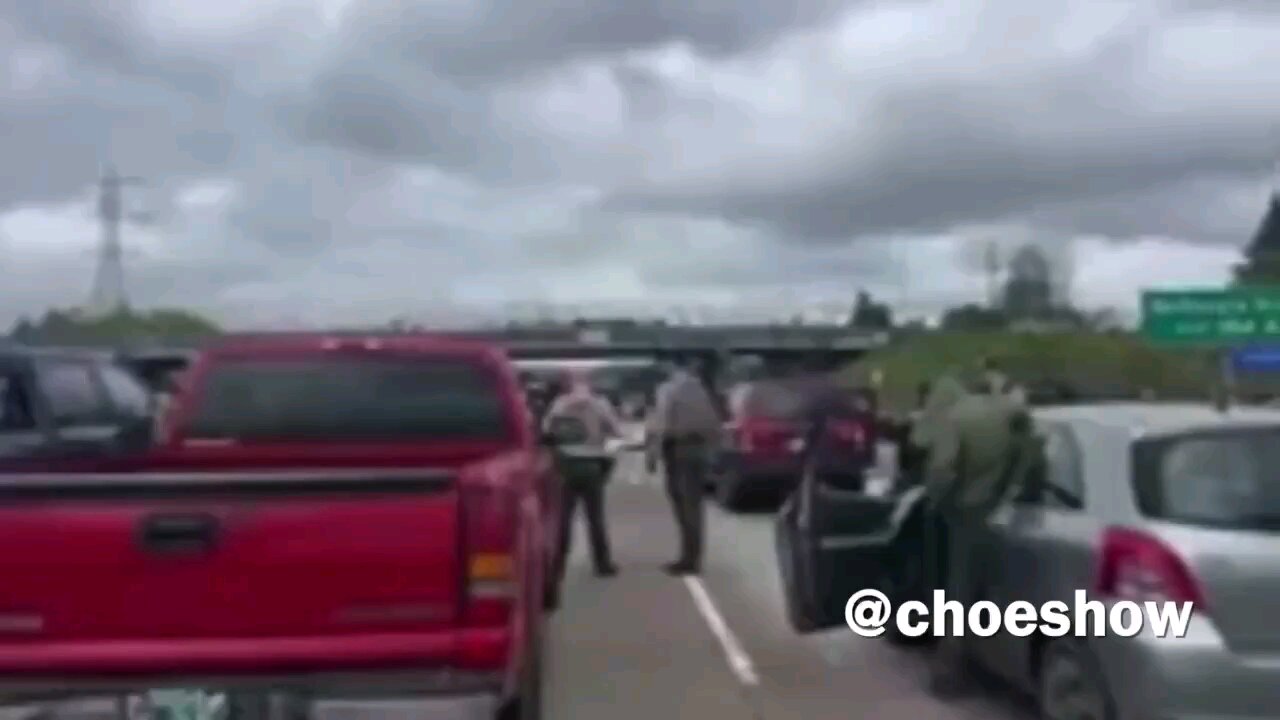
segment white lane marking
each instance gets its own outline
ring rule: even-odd
[[[685,576],[683,580],[691,595],[697,608],[721,646],[731,670],[742,684],[752,686],[758,685],[760,680],[750,656],[746,652],[737,638],[732,632],[700,579],[695,576]]]

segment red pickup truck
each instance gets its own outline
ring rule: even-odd
[[[344,337],[297,335],[231,339],[198,355],[163,420],[155,447],[142,456],[81,461],[78,467],[5,468],[0,477],[0,692],[4,695],[163,686],[270,689],[315,700],[378,696],[450,697],[487,717],[533,719],[540,716],[540,644],[544,610],[555,602],[558,580],[548,570],[557,544],[559,480],[550,454],[529,419],[515,371],[500,351],[487,345],[430,336]]]

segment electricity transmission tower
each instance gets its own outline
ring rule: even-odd
[[[144,185],[142,178],[120,176],[113,166],[107,165],[103,170],[98,186],[98,216],[101,230],[98,261],[89,303],[90,312],[108,314],[126,309],[128,305],[123,264],[123,249],[120,230],[122,221],[145,221],[151,219],[145,214],[128,214],[124,213],[123,188]]]

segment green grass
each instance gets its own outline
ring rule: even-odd
[[[949,371],[962,378],[974,377],[981,358],[990,357],[997,361],[1016,382],[1032,385],[1050,382],[1064,382],[1083,396],[1098,395],[1111,397],[1135,394],[1148,387],[1163,398],[1206,398],[1216,378],[1212,357],[1204,352],[1169,350],[1155,347],[1138,337],[1120,334],[1076,333],[1025,334],[1017,333],[929,333],[901,339],[887,348],[867,354],[846,371],[851,382],[865,384],[875,369],[882,373],[882,399],[887,407],[900,410],[912,406],[918,385]]]

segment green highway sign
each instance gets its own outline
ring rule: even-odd
[[[1280,342],[1280,287],[1219,290],[1206,289],[1144,291],[1142,297],[1142,332],[1150,340],[1161,343],[1227,345],[1265,341]]]

